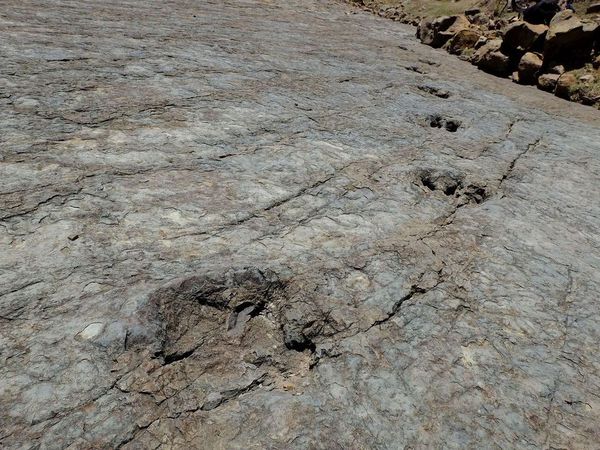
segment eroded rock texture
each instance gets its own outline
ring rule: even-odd
[[[415,43],[413,29],[362,13],[351,14],[344,4],[312,1],[7,0],[0,11],[0,115],[1,169],[0,274],[0,439],[2,448],[594,448],[600,440],[600,330],[598,323],[600,280],[600,113],[480,73],[451,56]]]

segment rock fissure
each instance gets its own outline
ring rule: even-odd
[[[384,324],[396,316],[396,315],[400,310],[403,304],[407,301],[411,300],[415,295],[419,294],[423,294],[427,292],[427,291],[415,285],[412,285],[409,293],[399,299],[393,306],[392,310],[383,318],[377,320],[370,325],[365,331],[368,331],[372,328]]]
[[[535,141],[534,143],[528,144],[526,148],[515,156],[510,162],[506,170],[499,181],[498,189],[500,189],[505,181],[511,177],[515,168],[516,164],[523,158],[527,156],[530,152],[534,150],[539,146],[542,141],[541,138]]]

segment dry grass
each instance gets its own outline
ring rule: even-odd
[[[592,69],[590,65],[589,65],[584,68],[576,70],[572,72],[577,78],[578,82],[570,88],[570,91],[575,92],[585,92],[593,96],[600,96],[600,70],[596,70]],[[592,82],[586,82],[581,80],[581,77],[585,75],[591,75],[595,78]]]

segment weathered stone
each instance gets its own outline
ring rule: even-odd
[[[480,39],[480,35],[477,31],[468,29],[464,29],[455,34],[444,46],[447,51],[452,54],[460,54],[464,53],[467,49],[473,49]]]
[[[481,13],[476,15],[469,18],[470,23],[484,29],[490,24],[490,19],[488,15],[483,13]],[[494,29],[492,26],[490,29]]]
[[[577,77],[571,72],[566,72],[560,76],[557,82],[555,91],[556,95],[562,98],[566,99],[570,99],[578,82]]]
[[[433,18],[428,18],[421,20],[419,24],[416,29],[416,36],[423,44],[432,46],[436,42],[436,38],[435,31],[433,28]]]
[[[549,29],[546,35],[544,47],[544,61],[548,64],[561,64],[571,68],[581,66],[586,62],[590,61],[592,49],[598,32],[599,25],[595,23],[583,23],[571,10],[565,10],[555,16],[550,23]]]
[[[459,31],[470,28],[470,24],[467,18],[463,15],[456,15],[454,16],[445,16],[437,18],[433,20],[427,19],[422,21],[417,28],[417,37],[425,44],[436,48],[441,47]]]
[[[529,52],[524,54],[520,61],[518,66],[519,82],[522,84],[535,84],[539,72],[542,67],[543,63],[542,59],[540,55],[533,53]]]
[[[600,109],[600,92],[596,89],[593,88],[588,85],[584,85],[579,89],[578,96],[579,96],[578,101],[585,105],[593,106]]]
[[[586,11],[587,14],[591,14],[600,13],[600,2],[596,2],[589,5]]]
[[[542,43],[548,29],[547,25],[534,25],[523,21],[519,21],[509,25],[503,32],[503,39],[502,48],[505,53],[513,53],[522,54],[537,47]]]
[[[562,75],[565,71],[565,70],[564,66],[560,65],[556,65],[556,66],[551,67],[548,69],[548,73]]]
[[[554,92],[560,75],[556,74],[552,74],[543,74],[538,77],[537,84],[539,89],[549,92]]]
[[[519,2],[525,4],[529,3],[522,12],[523,19],[527,22],[534,24],[546,24],[550,22],[554,15],[561,11],[561,7],[565,7],[566,0],[534,0],[536,1],[524,2]],[[512,1],[514,3],[520,3]]]
[[[600,441],[600,371],[598,309],[600,286],[600,112],[489,76],[445,53],[422,45],[413,38],[414,29],[328,0],[245,1],[133,0],[6,0],[2,1],[0,87],[0,444],[3,449],[384,449],[589,448]]]
[[[580,21],[577,15],[573,11],[569,9],[565,9],[556,14],[552,19],[549,24],[554,30],[557,26],[561,29],[569,27],[571,23],[579,23]]]
[[[501,18],[498,18],[494,19],[490,19],[487,26],[489,30],[493,30],[498,31],[505,29],[508,26],[509,22]]]
[[[501,52],[500,49],[502,41],[499,39],[489,41],[475,52],[471,60],[475,64],[481,69],[489,73],[501,76],[505,76],[509,74],[511,70],[511,65],[510,58]]]
[[[475,8],[473,10],[469,10],[465,11],[465,15],[470,23],[473,25],[485,26],[489,23],[490,19],[489,15],[482,12],[479,9]]]
[[[492,39],[490,40],[486,40],[484,44],[480,46],[477,50],[472,56],[471,61],[473,64],[478,65],[482,58],[487,54],[495,51],[499,51],[501,47],[502,41],[501,39]]]
[[[591,74],[586,74],[579,77],[579,81],[583,82],[584,83],[592,83],[595,79],[595,77]]]

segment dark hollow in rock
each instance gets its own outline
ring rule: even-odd
[[[487,187],[474,183],[464,183],[464,177],[450,173],[425,170],[418,175],[419,182],[430,191],[437,191],[442,193],[446,196],[457,200],[459,206],[472,203],[479,204],[485,202],[489,197],[489,193]]]
[[[489,198],[489,194],[485,187],[479,186],[474,184],[470,184],[464,188],[463,188],[462,192],[462,196],[466,198],[471,202],[478,204],[482,203]]]
[[[154,292],[140,314],[154,338],[139,343],[132,350],[149,349],[153,357],[161,360],[164,366],[186,360],[186,364],[202,364],[197,360],[199,354],[214,353],[223,355],[223,360],[235,358],[234,354],[259,351],[265,361],[286,360],[285,351],[314,353],[318,343],[340,331],[343,327],[317,307],[310,293],[304,291],[303,284],[280,280],[274,273],[253,268],[247,268],[214,275],[193,276],[170,284]],[[272,351],[274,343],[280,350]]]
[[[455,132],[461,127],[462,123],[461,121],[454,119],[447,119],[439,115],[432,115],[428,117],[428,122],[430,127],[439,129],[443,128],[447,131],[451,132]]]
[[[425,59],[419,59],[418,61],[422,63],[426,64],[430,66],[439,67],[441,64],[439,62],[435,61],[433,61]]]
[[[316,349],[315,343],[305,336],[300,334],[299,336],[293,337],[289,336],[287,340],[286,338],[285,344],[288,349],[293,350],[299,352],[303,352],[307,349],[310,353],[314,353]]]
[[[286,347],[290,350],[301,352],[308,351],[313,354],[316,349],[316,344],[323,341],[323,338],[330,337],[341,331],[342,327],[337,323],[328,315],[323,313],[308,296],[304,296],[300,299],[292,299],[288,305],[281,312],[280,319],[282,326],[283,339]]]
[[[454,177],[451,175],[443,175],[430,172],[425,172],[420,175],[420,180],[423,186],[427,187],[431,191],[439,191],[448,196],[453,196],[462,185],[462,181],[458,178]]]
[[[284,386],[289,377],[305,376],[318,362],[317,348],[340,332],[344,332],[349,327],[339,323],[318,305],[317,285],[308,285],[304,279],[293,278],[282,280],[274,273],[253,268],[246,268],[207,275],[195,276],[174,282],[152,293],[145,306],[138,312],[140,325],[149,331],[146,341],[137,340],[120,358],[131,367],[119,381],[119,389],[125,393],[141,393],[155,401],[149,407],[152,414],[177,417],[190,411],[211,411],[230,401],[263,387]]]
[[[247,323],[263,311],[267,305],[271,304],[283,295],[284,284],[272,273],[266,273],[256,269],[245,269],[226,273],[223,277],[196,276],[159,290],[151,297],[149,307],[153,310],[160,343],[159,354],[163,356],[165,364],[182,359],[180,355],[190,356],[196,348],[206,341],[224,332],[241,335]]]
[[[422,91],[437,97],[444,99],[446,99],[450,97],[450,92],[448,91],[439,89],[431,86],[423,85],[422,86],[418,86],[418,89]]]
[[[415,72],[420,74],[424,74],[429,73],[425,70],[415,65],[410,65],[412,66],[406,66],[405,69],[409,71]]]

